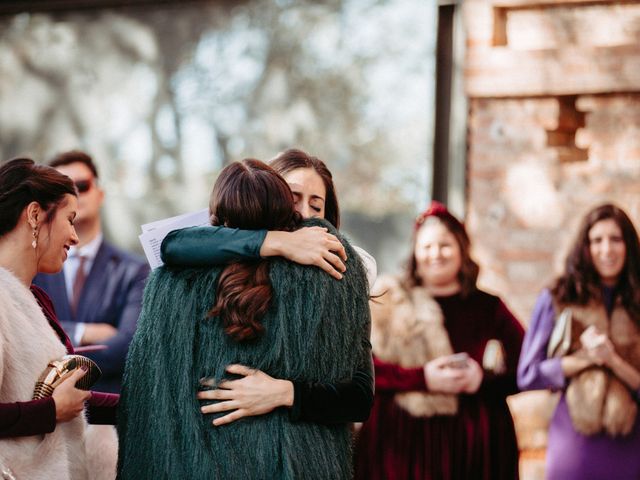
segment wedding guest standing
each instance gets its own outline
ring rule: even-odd
[[[625,212],[614,204],[604,204],[586,213],[565,263],[564,273],[539,296],[525,339],[518,369],[518,383],[523,390],[548,389],[562,392],[550,424],[548,438],[546,476],[551,480],[640,479],[640,433],[637,402],[640,391],[640,249],[637,232]]]
[[[360,431],[356,448],[356,478],[369,480],[396,479],[513,479],[518,477],[518,451],[513,423],[506,401],[507,396],[516,392],[516,367],[524,331],[522,327],[500,298],[480,290],[476,284],[479,268],[470,255],[470,242],[463,225],[441,204],[434,202],[416,221],[408,272],[403,278],[383,280],[377,290],[384,294],[370,303],[372,315],[372,340],[375,370],[375,399],[371,415]]]
[[[77,210],[77,199],[73,181],[51,168],[35,164],[31,159],[19,158],[0,165],[0,478],[80,480],[85,479],[107,480],[115,476],[115,450],[104,447],[114,446],[115,435],[97,438],[97,431],[86,424],[85,413],[91,423],[114,423],[118,396],[80,390],[75,386],[85,373],[78,369],[60,383],[49,397],[33,400],[34,388],[41,374],[52,360],[58,360],[68,353],[73,353],[73,347],[58,321],[50,299],[46,293],[31,283],[37,272],[54,273],[60,270],[70,248],[79,241],[73,226]]]

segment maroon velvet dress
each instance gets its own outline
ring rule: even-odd
[[[445,324],[454,352],[466,352],[481,364],[486,344],[491,339],[499,339],[505,348],[507,372],[501,375],[494,375],[486,372],[480,390],[474,395],[460,395],[458,414],[454,416],[413,417],[395,404],[393,396],[397,392],[427,389],[422,368],[407,369],[375,359],[376,389],[374,404],[369,420],[364,424],[357,439],[355,465],[357,479],[369,480],[418,479],[424,480],[471,479],[497,480],[518,478],[518,448],[512,419],[506,403],[506,396],[517,392],[516,370],[524,333],[522,326],[499,298],[478,290],[464,299],[459,295],[436,298],[444,314]]]
[[[50,433],[54,430],[56,425],[55,404],[53,398],[48,397],[44,399],[23,402],[7,403],[0,403],[0,438],[17,437]],[[92,396],[87,403],[88,405],[87,411],[89,423],[96,424],[115,424],[117,406],[119,399],[119,395],[99,392],[92,392]],[[46,293],[37,286],[32,285],[31,290],[49,323],[67,349],[68,353],[73,353],[73,347],[68,337],[58,322],[52,302]]]

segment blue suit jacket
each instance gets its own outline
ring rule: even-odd
[[[119,393],[128,347],[134,333],[141,308],[144,285],[149,269],[146,262],[107,243],[103,242],[98,250],[80,297],[76,316],[72,314],[65,285],[64,272],[37,275],[33,283],[45,290],[52,300],[59,320],[68,335],[73,339],[76,331],[77,323],[109,323],[119,330],[116,335],[104,343],[108,349],[95,352],[88,352],[83,354],[95,360],[104,374],[94,388],[95,390]]]

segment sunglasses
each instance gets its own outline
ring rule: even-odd
[[[91,189],[93,185],[93,180],[91,179],[88,179],[84,180],[78,180],[74,182],[77,190],[79,194],[85,193]]]

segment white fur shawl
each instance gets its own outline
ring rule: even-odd
[[[49,362],[66,354],[65,347],[52,329],[31,292],[9,271],[0,267],[0,402],[5,403],[31,400],[36,381]],[[59,424],[51,434],[0,439],[0,463],[10,470],[17,479],[42,480],[48,479],[65,480],[79,480],[89,478],[84,444],[86,424],[84,417],[78,417],[71,421]]]

